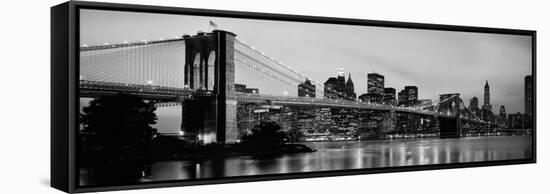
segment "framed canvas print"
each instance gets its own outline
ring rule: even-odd
[[[81,2],[70,2],[52,7],[52,64],[52,186],[66,192],[80,192],[299,178],[528,163],[535,163],[536,112],[535,31],[302,16],[152,6]]]

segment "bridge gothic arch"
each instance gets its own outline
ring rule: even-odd
[[[208,56],[207,60],[206,73],[207,71],[206,82],[206,89],[210,91],[212,91],[214,88],[214,84],[215,76],[214,71],[215,73],[216,54],[216,53],[213,49]]]
[[[191,89],[199,89],[201,86],[201,75],[202,73],[200,69],[201,65],[201,61],[200,53],[196,53],[193,60],[193,64],[192,67],[193,69],[191,73],[192,73],[192,77],[193,81]]]
[[[215,82],[215,78],[216,54],[216,50],[211,50],[204,52],[198,52],[192,55],[191,63],[186,63],[185,68],[185,86],[187,86],[191,89],[200,89],[212,91],[214,88]]]
[[[191,87],[192,71],[191,73],[192,69],[191,64],[187,63],[185,63],[184,72],[184,88],[189,88]]]

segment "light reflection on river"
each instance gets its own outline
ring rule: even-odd
[[[250,175],[333,170],[418,165],[486,161],[532,158],[531,137],[513,136],[515,137],[478,137],[454,139],[435,139],[403,140],[330,142],[323,142],[307,143],[307,145],[319,151],[311,153],[288,154],[273,158],[256,158],[247,156],[224,158],[201,161],[196,163],[187,161],[157,162],[152,166],[151,173],[146,180],[165,180],[220,177]]]
[[[206,160],[194,161],[166,161],[154,163],[145,177],[135,181],[142,182],[169,180],[178,180],[251,175],[259,175],[285,173],[335,170],[369,168],[435,164],[488,161],[532,158],[531,137],[521,136],[502,136],[500,137],[476,137],[449,139],[386,140],[374,141],[319,142],[305,143],[310,147],[319,151],[310,153],[287,154],[279,156],[266,158],[260,158],[249,156],[211,158]],[[81,185],[93,184],[88,179],[85,173],[81,173]]]

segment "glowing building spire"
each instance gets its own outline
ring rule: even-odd
[[[339,77],[345,77],[345,73],[343,68],[344,67],[340,66],[339,71],[337,75]]]

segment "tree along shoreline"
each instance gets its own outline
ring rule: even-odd
[[[296,130],[290,131],[281,131],[281,126],[274,122],[261,122],[241,137],[239,143],[231,144],[220,143],[202,144],[196,141],[190,142],[177,137],[160,135],[157,129],[153,127],[157,122],[155,102],[146,100],[134,95],[120,93],[112,96],[103,96],[91,101],[88,106],[83,107],[79,117],[79,122],[82,126],[79,136],[78,143],[79,148],[77,154],[80,166],[87,166],[91,167],[98,166],[106,167],[113,166],[120,166],[124,164],[135,165],[146,164],[157,160],[192,159],[212,157],[221,157],[246,155],[255,156],[266,156],[292,153],[311,152],[316,151],[304,145],[292,143],[297,141],[303,137],[302,133]],[[201,125],[189,133],[200,134]]]

